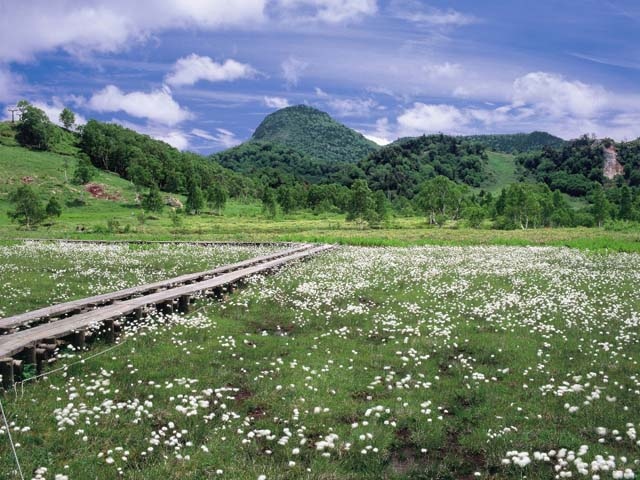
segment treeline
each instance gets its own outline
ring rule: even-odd
[[[593,188],[589,197],[590,206],[579,209],[573,208],[565,195],[558,190],[553,191],[544,183],[517,183],[504,187],[497,196],[485,191],[474,192],[466,186],[452,181],[443,175],[423,182],[418,193],[411,202],[400,197],[393,205],[394,209],[398,214],[411,215],[419,214],[424,215],[429,223],[436,226],[442,226],[450,221],[462,221],[468,226],[476,228],[482,226],[500,229],[523,229],[547,227],[586,227],[603,226],[608,220],[616,220],[640,222],[640,189],[627,186],[607,188],[597,185]]]
[[[514,154],[542,150],[547,147],[560,148],[564,146],[566,141],[558,137],[556,137],[546,132],[535,131],[530,133],[474,135],[464,137],[466,140],[480,143],[490,150],[503,153]]]
[[[333,176],[344,166],[340,164],[322,162],[308,155],[288,147],[268,142],[250,141],[211,156],[211,159],[232,170],[258,179],[261,183],[273,187],[298,181],[313,183],[321,183]]]
[[[255,196],[256,186],[251,179],[223,168],[218,164],[198,155],[188,152],[181,152],[167,144],[118,125],[91,120],[81,129],[79,147],[94,166],[117,174],[133,182],[136,186],[149,188],[156,187],[166,192],[187,194],[190,189],[197,187],[205,191],[215,184],[224,184],[230,195],[236,197]]]
[[[358,164],[370,186],[374,190],[382,190],[390,198],[403,197],[410,199],[416,195],[421,184],[428,179],[441,175],[451,180],[473,186],[479,186],[486,177],[486,165],[488,158],[483,145],[458,138],[440,134],[402,139],[373,153]]]

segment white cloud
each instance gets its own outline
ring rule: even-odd
[[[282,75],[286,82],[287,86],[296,86],[298,83],[302,73],[304,72],[309,65],[308,63],[300,60],[293,57],[289,57],[289,58],[282,62],[281,65]]]
[[[441,104],[426,104],[417,102],[410,108],[405,110],[397,119],[400,136],[409,136],[420,135],[426,133],[452,133],[459,132],[462,126],[466,125],[469,120],[468,115],[456,107],[451,105]]]
[[[371,110],[377,106],[377,103],[371,99],[347,99],[335,98],[328,101],[327,103],[330,107],[338,116],[345,117],[353,116],[360,117],[368,116],[371,112]]]
[[[236,137],[234,133],[228,130],[221,128],[216,129],[217,132],[214,136],[214,142],[219,146],[226,148],[230,148],[239,144],[242,143],[241,140]]]
[[[173,130],[165,133],[159,133],[152,135],[155,139],[163,141],[168,144],[179,150],[186,150],[189,146],[190,143],[188,137],[184,132],[177,130]]]
[[[11,102],[16,100],[19,93],[23,86],[23,79],[9,70],[1,68],[0,64],[0,102]]]
[[[14,1],[2,2],[0,41],[0,62],[23,61],[31,60],[36,53],[61,49],[80,57],[87,56],[94,52],[112,53],[130,48],[133,43],[146,41],[156,33],[173,29],[188,29],[217,30],[230,27],[246,29],[260,28],[270,21],[278,22],[282,29],[303,22],[343,23],[376,13],[377,7],[376,0],[243,0],[239,1],[201,0],[84,0]]]
[[[179,129],[153,124],[140,125],[129,121],[113,118],[110,122],[118,124],[124,127],[149,136],[157,140],[163,141],[180,150],[186,150],[190,145],[189,134]]]
[[[431,80],[448,79],[456,78],[461,74],[463,70],[460,64],[446,62],[441,64],[434,64],[428,65],[423,67],[423,71],[425,72],[427,77]]]
[[[388,145],[392,141],[385,138],[379,137],[372,135],[363,133],[363,136],[367,139],[377,144],[378,145],[383,146]]]
[[[475,23],[479,20],[471,15],[464,14],[454,9],[442,10],[431,7],[426,7],[420,2],[413,0],[396,0],[391,2],[388,8],[393,15],[397,18],[416,23],[437,27],[444,27],[463,26]]]
[[[288,107],[290,105],[288,99],[279,97],[264,96],[264,103],[267,107],[271,108],[280,109]]]
[[[129,93],[123,93],[117,86],[109,85],[102,90],[94,94],[87,103],[87,107],[93,110],[101,112],[110,112],[123,111],[131,116],[148,119],[152,121],[172,126],[192,117],[191,113],[187,110],[182,108],[173,98],[170,90],[166,87],[162,89],[154,90],[148,93],[137,91]]]
[[[115,52],[129,47],[132,42],[144,41],[154,32],[175,28],[186,28],[217,29],[230,26],[242,27],[264,23],[266,0],[244,0],[235,2],[192,0],[51,0],[47,1],[10,2],[2,10],[2,29],[0,35],[0,61],[23,61],[31,59],[34,53],[61,48],[73,54],[81,56],[94,52]]]
[[[42,110],[43,110],[51,122],[56,123],[54,124],[62,125],[59,119],[60,114],[65,107],[63,103],[58,97],[54,97],[50,103],[46,102],[34,101],[33,105]],[[75,116],[75,125],[83,125],[87,123],[87,120],[83,116],[76,112],[74,112]]]
[[[222,128],[217,128],[215,134],[211,134],[201,129],[192,129],[191,134],[199,138],[204,139],[208,141],[217,146],[225,148],[230,148],[237,145],[241,143],[241,140],[236,137],[234,133],[226,129]]]
[[[293,19],[298,22],[318,21],[328,23],[339,23],[356,20],[362,17],[372,15],[377,12],[377,4],[376,0],[274,0],[272,3],[274,13],[286,20]]]
[[[388,144],[392,142],[392,138],[397,138],[396,134],[391,132],[388,118],[384,117],[377,120],[375,125],[375,129],[370,131],[366,130],[360,132],[368,139],[379,145],[383,146]]]
[[[201,129],[199,129],[195,128],[191,130],[191,134],[197,137],[208,140],[213,141],[216,137]]]
[[[365,132],[369,136],[385,139],[404,136],[412,136],[440,132],[448,134],[500,133],[529,132],[535,130],[544,130],[564,138],[575,138],[585,133],[594,133],[600,137],[609,136],[616,139],[635,138],[640,134],[638,127],[640,116],[640,95],[612,92],[599,85],[567,79],[558,74],[546,72],[532,72],[515,79],[504,91],[505,102],[484,102],[480,104],[428,104],[417,102],[402,111],[392,125],[386,118],[379,121],[374,130]]]
[[[321,98],[325,98],[329,97],[329,95],[319,87],[315,87],[315,95]]]
[[[250,65],[241,63],[229,58],[223,63],[216,63],[209,57],[192,54],[176,61],[171,71],[166,78],[166,83],[173,86],[193,85],[199,81],[204,80],[212,82],[231,81],[244,78],[253,78],[257,72]]]
[[[607,98],[611,96],[603,87],[584,83],[579,81],[569,81],[560,75],[544,72],[532,72],[515,80],[513,87],[513,102],[517,105],[533,105],[537,111],[558,117],[568,115],[584,118],[591,117],[607,106]]]

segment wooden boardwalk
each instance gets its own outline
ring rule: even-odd
[[[149,284],[129,288],[118,291],[66,302],[20,314],[0,319],[0,334],[14,333],[16,329],[44,321],[51,321],[69,314],[76,314],[97,307],[162,290],[189,283],[198,282],[217,275],[251,266],[310,248],[310,245],[301,245],[294,248],[220,267],[207,271],[189,274]]]
[[[272,271],[290,262],[308,257],[335,248],[330,245],[302,245],[295,248],[217,268],[209,271],[185,275],[164,281],[49,307],[2,320],[4,326],[25,326],[32,322],[47,320],[50,316],[71,315],[29,328],[0,336],[0,373],[3,378],[3,387],[7,390],[13,383],[15,374],[19,374],[24,362],[38,365],[39,370],[57,348],[57,339],[67,338],[78,347],[84,347],[86,330],[101,325],[107,340],[115,340],[115,321],[126,317],[141,318],[145,307],[154,306],[168,314],[176,308],[180,312],[188,312],[191,296],[201,292],[212,292],[219,295],[224,288],[232,287],[247,277]],[[80,311],[84,308],[92,308],[98,305],[94,310]],[[16,360],[17,355],[23,360]]]

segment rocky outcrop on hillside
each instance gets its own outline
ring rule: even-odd
[[[614,179],[617,175],[624,175],[624,168],[622,164],[617,160],[617,153],[615,147],[612,145],[608,147],[603,147],[605,160],[604,167],[604,177],[610,180]]]

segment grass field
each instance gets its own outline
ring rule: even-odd
[[[639,458],[637,441],[639,381],[637,375],[639,306],[637,254],[598,255],[564,248],[468,247],[344,248],[286,269],[273,277],[257,278],[225,303],[201,300],[196,312],[186,317],[154,318],[144,325],[129,325],[123,342],[114,350],[41,380],[2,398],[26,476],[46,467],[46,479],[58,474],[74,479],[200,479],[205,478],[266,479],[545,478],[588,475],[603,478],[633,478]],[[16,478],[4,430],[0,435],[0,477]],[[57,365],[74,362],[86,354],[69,353]],[[73,273],[59,270],[62,282]],[[99,343],[89,354],[101,351]]]
[[[203,247],[190,245],[133,245],[126,244],[94,245],[64,242],[39,242],[13,243],[0,243],[0,288],[3,297],[0,303],[0,317],[11,315],[61,302],[109,292],[166,279],[187,273],[209,270],[218,266],[243,260],[274,251],[276,247],[212,246]]]

